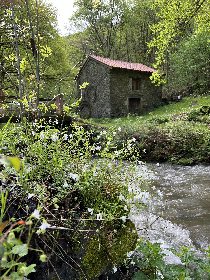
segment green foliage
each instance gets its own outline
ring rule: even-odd
[[[8,192],[1,192],[1,197],[0,204],[1,208],[0,215],[0,225],[2,225],[3,219],[6,211],[6,207]]]
[[[135,0],[129,1],[122,0],[108,1],[89,1],[79,0],[75,2],[76,10],[71,20],[71,24],[73,23],[77,30],[81,31],[74,35],[74,41],[77,36],[77,45],[84,54],[89,54],[90,52],[94,52],[100,55],[117,59],[122,59],[135,62],[151,63],[153,59],[153,54],[147,52],[147,44],[151,39],[152,35],[149,26],[150,24],[155,22],[156,17],[154,12],[151,7],[154,1],[152,0],[145,0],[140,2]]]
[[[7,124],[0,132],[1,152],[11,160],[2,160],[3,168],[0,174],[2,182],[10,182],[4,184],[4,192],[2,196],[2,219],[0,227],[3,238],[3,245],[6,250],[8,266],[0,265],[0,270],[13,278],[14,272],[24,275],[33,271],[33,266],[27,266],[28,255],[34,254],[35,259],[43,262],[49,258],[51,262],[55,262],[54,257],[51,258],[49,249],[51,246],[53,251],[59,250],[60,235],[56,233],[61,228],[68,229],[69,234],[65,237],[67,243],[74,244],[75,239],[81,244],[85,238],[83,249],[87,253],[81,261],[87,271],[98,261],[89,258],[89,252],[85,245],[90,244],[92,239],[89,232],[100,236],[106,249],[106,254],[110,254],[108,267],[122,263],[128,251],[134,249],[136,240],[136,233],[128,218],[129,208],[127,201],[133,198],[133,194],[129,194],[127,187],[131,180],[132,167],[126,167],[129,176],[121,171],[125,166],[119,161],[113,161],[104,158],[106,157],[114,159],[111,151],[113,135],[104,133],[93,136],[93,131],[87,130],[75,123],[71,125],[68,131],[56,129],[45,124],[41,121],[36,123]],[[45,235],[50,227],[54,227],[55,231],[50,233],[53,239],[52,245]],[[104,157],[102,161],[91,160],[93,154]],[[41,235],[45,242],[37,247],[37,238]],[[9,238],[14,227],[14,245]],[[91,275],[97,275],[102,270],[97,271],[93,270]],[[7,226],[12,222],[12,228],[7,232]],[[13,206],[14,202],[18,210],[14,213]],[[74,245],[71,249],[71,254],[75,255]],[[5,194],[8,190],[9,196],[5,201]],[[101,136],[104,144],[99,146]],[[142,179],[136,180],[136,184],[140,183]],[[60,220],[60,210],[63,216]],[[10,260],[15,260],[14,266]],[[11,181],[7,180],[11,175]],[[121,243],[125,243],[122,249]],[[37,269],[40,269],[36,261]],[[52,222],[48,223],[49,218]]]
[[[2,24],[0,31],[0,39],[1,43],[0,50],[0,55],[3,67],[0,72],[0,79],[1,87],[4,91],[5,95],[16,95],[21,99],[20,93],[25,96],[29,96],[32,92],[36,91],[37,85],[37,80],[39,80],[38,73],[42,73],[45,65],[45,58],[50,55],[50,47],[47,45],[50,38],[55,36],[56,32],[53,26],[56,21],[56,17],[52,8],[41,1],[40,0],[36,8],[36,1],[24,2],[26,1],[19,1],[13,5],[3,6],[1,10]],[[11,38],[11,28],[16,33]],[[17,83],[19,78],[22,78],[22,85]],[[39,53],[39,61],[37,61],[37,56]],[[20,68],[20,72],[18,75],[18,68]],[[38,14],[38,20],[37,17],[37,12]]]
[[[170,161],[174,163],[187,164],[192,164],[200,162],[209,162],[209,136],[209,96],[203,96],[193,98],[191,97],[185,98],[181,101],[160,107],[143,116],[131,117],[130,116],[123,118],[116,119],[92,120],[91,121],[96,123],[101,122],[102,125],[112,130],[116,131],[116,134],[112,142],[112,146],[122,151],[121,157],[127,159],[138,159],[150,161]],[[129,148],[129,143],[132,143],[130,151]]]
[[[57,95],[62,93],[68,102],[67,104],[71,102],[74,89],[74,77],[76,73],[74,68],[74,64],[70,62],[68,43],[67,39],[60,36],[56,29],[56,14],[53,8],[42,1],[21,1],[16,2],[14,5],[1,6],[1,10],[0,14],[2,18],[0,30],[0,58],[2,65],[0,72],[0,86],[2,93],[6,98],[5,100],[12,103],[11,107],[14,109],[14,98],[18,105],[15,112],[17,115],[23,111],[30,111],[34,115],[39,103],[39,98],[53,98]],[[15,33],[11,36],[11,30]]]
[[[163,254],[159,244],[155,243],[153,244],[148,241],[144,241],[143,239],[138,242],[137,251],[143,256],[138,258],[136,258],[136,263],[141,271],[137,272],[133,279],[133,280],[148,279],[162,279],[158,277],[158,272],[162,270],[165,265],[165,263],[163,259],[164,254]]]
[[[177,163],[182,163],[186,162],[190,163],[203,162],[209,162],[209,142],[210,138],[209,132],[209,128],[205,125],[190,123],[183,121],[178,121],[174,122],[171,122],[161,125],[154,127],[153,125],[149,125],[142,127],[141,132],[138,138],[137,146],[140,150],[141,159],[146,159],[152,161],[169,161]],[[134,134],[130,135],[131,138]]]
[[[209,1],[197,1],[196,4],[193,0],[181,1],[176,1],[172,0],[168,1],[164,0],[156,0],[154,4],[154,8],[157,13],[158,18],[158,22],[153,25],[152,28],[154,34],[154,38],[150,43],[150,48],[156,48],[156,58],[155,67],[161,70],[161,68],[167,60],[167,56],[176,49],[177,43],[181,41],[185,34],[189,32],[196,33],[204,32],[208,32],[209,28]],[[204,13],[207,16],[204,20]]]
[[[208,93],[209,87],[208,75],[209,71],[210,43],[209,45],[209,35],[206,31],[206,33],[198,33],[184,39],[180,45],[177,51],[170,56],[171,69],[169,74],[168,81],[170,88],[173,89],[173,88],[177,91],[193,92],[193,94],[199,94]]]
[[[210,112],[210,107],[208,106],[201,106],[203,107],[197,108],[195,109],[190,111],[190,113],[188,115],[188,120],[191,121],[207,122],[208,123]]]
[[[184,280],[189,279],[193,279],[200,280],[209,279],[209,260],[210,262],[209,256],[205,253],[209,252],[203,252],[204,254],[202,258],[199,257],[195,251],[191,249],[186,247],[182,247],[179,251],[172,250],[175,257],[178,258],[180,263],[167,263],[165,260],[165,254],[162,250],[160,244],[147,241],[140,239],[137,249],[139,254],[137,254],[134,258],[135,263],[138,267],[138,272],[135,273],[133,280],[152,280],[165,279],[169,280],[174,279],[182,279]]]
[[[129,206],[127,202],[132,203],[134,194],[128,192],[128,186],[135,182],[135,186],[141,187],[141,179],[134,175],[135,170],[115,158],[127,157],[138,149],[149,157],[174,161],[189,160],[195,161],[209,158],[209,128],[204,124],[197,124],[193,122],[164,120],[158,115],[157,119],[150,119],[150,123],[145,126],[145,122],[134,139],[133,131],[121,131],[125,128],[107,132],[105,129],[96,135],[95,131],[85,129],[76,123],[72,124],[68,131],[56,129],[47,125],[42,122],[34,124],[21,123],[20,125],[8,124],[0,131],[1,152],[13,159],[9,164],[6,160],[0,175],[3,182],[13,173],[12,182],[4,184],[4,193],[2,197],[2,222],[0,226],[0,237],[1,242],[0,251],[3,260],[0,264],[0,270],[12,279],[16,277],[25,277],[39,267],[38,261],[31,265],[27,258],[33,252],[39,256],[34,259],[44,262],[48,260],[55,266],[56,262],[51,252],[61,252],[60,242],[66,241],[65,255],[71,255],[83,270],[88,279],[93,279],[106,272],[127,262],[127,256],[135,249],[137,234],[133,224],[129,220]],[[138,245],[139,254],[135,262],[139,269],[134,279],[159,279],[163,276],[167,279],[184,279],[188,277],[204,280],[209,271],[209,259],[200,260],[189,250],[183,249],[179,256],[184,265],[165,265],[164,255],[159,244],[153,244],[142,239]],[[18,201],[18,212],[9,217],[9,223],[12,227],[6,235],[8,225],[3,223],[8,220],[8,213],[12,204]],[[122,140],[122,135],[127,138],[121,150],[115,141]],[[201,107],[201,112],[208,114],[209,107]],[[45,242],[37,247],[37,241],[42,233],[41,239]],[[99,156],[104,159],[92,159],[93,154]],[[10,192],[11,184],[16,187]],[[69,234],[61,233],[64,228]],[[9,196],[5,198],[5,194],[8,190]],[[49,235],[48,228],[52,227]],[[79,275],[84,276],[80,270]],[[139,123],[142,118],[137,118]],[[75,255],[79,256],[79,262]]]
[[[11,227],[8,235],[6,235],[0,236],[0,248],[1,252],[0,271],[3,280],[4,279],[14,279],[21,280],[25,277],[27,277],[30,273],[35,272],[35,269],[36,265],[32,264],[28,266],[21,258],[27,255],[28,255],[28,244],[24,244],[20,239],[15,237],[15,232],[17,232],[21,230],[20,226],[14,230],[13,231]]]

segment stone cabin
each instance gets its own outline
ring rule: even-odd
[[[106,117],[114,117],[125,116],[129,114],[135,114],[139,115],[144,113],[161,104],[161,88],[152,84],[149,77],[155,70],[142,64],[136,63],[125,62],[92,55],[87,58],[76,77],[78,90],[78,95],[82,97],[80,108],[80,116],[86,118],[91,117],[95,118]],[[89,83],[86,88],[82,89],[79,86],[85,82]]]

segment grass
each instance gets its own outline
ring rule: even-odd
[[[178,115],[184,113],[188,113],[193,109],[195,109],[201,106],[208,105],[210,105],[210,96],[199,96],[195,97],[186,97],[181,100],[182,101],[177,102],[169,103],[171,104],[161,106],[157,108],[152,111],[141,116],[130,116],[110,119],[110,118],[91,119],[90,121],[93,125],[94,124],[100,125],[108,128],[112,127],[114,128],[133,125],[131,126],[136,127],[143,125],[142,124],[145,122],[150,121],[155,118],[170,118],[174,116],[174,115]]]

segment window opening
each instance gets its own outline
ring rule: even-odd
[[[132,78],[132,90],[140,90],[141,84],[141,80],[140,79]]]

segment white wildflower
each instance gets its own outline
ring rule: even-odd
[[[64,141],[67,141],[68,139],[68,134],[64,134],[63,137]]]
[[[118,127],[118,130],[120,133],[122,129],[120,128],[122,127]]]
[[[143,149],[143,153],[146,153],[146,149]]]
[[[159,190],[158,189],[157,194],[161,199],[163,197],[163,193]]]
[[[116,273],[117,271],[117,267],[115,265],[113,268],[113,272]]]
[[[33,194],[29,193],[28,195],[28,199],[29,199],[35,196],[35,194],[31,193]]]
[[[45,133],[42,131],[40,134],[40,138],[42,141],[45,137]]]
[[[120,219],[125,223],[127,219],[127,217],[125,216],[120,217]]]
[[[98,220],[102,220],[103,219],[102,214],[103,213],[98,213],[96,216],[97,221]]]
[[[96,145],[95,150],[100,151],[101,150],[101,146],[97,146]]]
[[[78,181],[79,179],[79,175],[77,175],[79,174],[69,173],[70,178],[74,180],[74,181]]]
[[[67,188],[69,186],[66,180],[63,185],[64,188]]]
[[[158,270],[157,272],[157,276],[160,276],[157,278],[164,279],[164,277],[161,271]]]
[[[119,200],[124,201],[125,199],[125,198],[121,193],[119,196]]]
[[[117,157],[118,156],[120,155],[120,151],[114,151],[114,153]]]
[[[160,165],[160,163],[158,163],[155,165],[159,167]]]
[[[95,178],[98,174],[99,173],[95,170],[94,169],[93,175]]]
[[[127,252],[127,257],[129,258],[133,255],[134,251],[129,251],[131,252]]]
[[[128,208],[126,204],[124,207],[125,212],[126,211],[128,211]]]
[[[41,230],[46,230],[46,229],[51,227],[52,226],[45,221],[43,221],[43,222],[39,228]]]
[[[51,138],[53,142],[56,142],[59,138],[57,134],[56,133],[52,135]]]
[[[133,137],[131,140],[133,142],[137,141],[135,140],[137,139]]]
[[[32,214],[32,218],[33,217],[37,219],[40,219],[40,211],[37,209],[36,208]]]
[[[116,132],[114,130],[113,135],[114,136],[116,136]]]
[[[93,213],[94,209],[90,208],[87,209],[90,214],[93,215]]]

